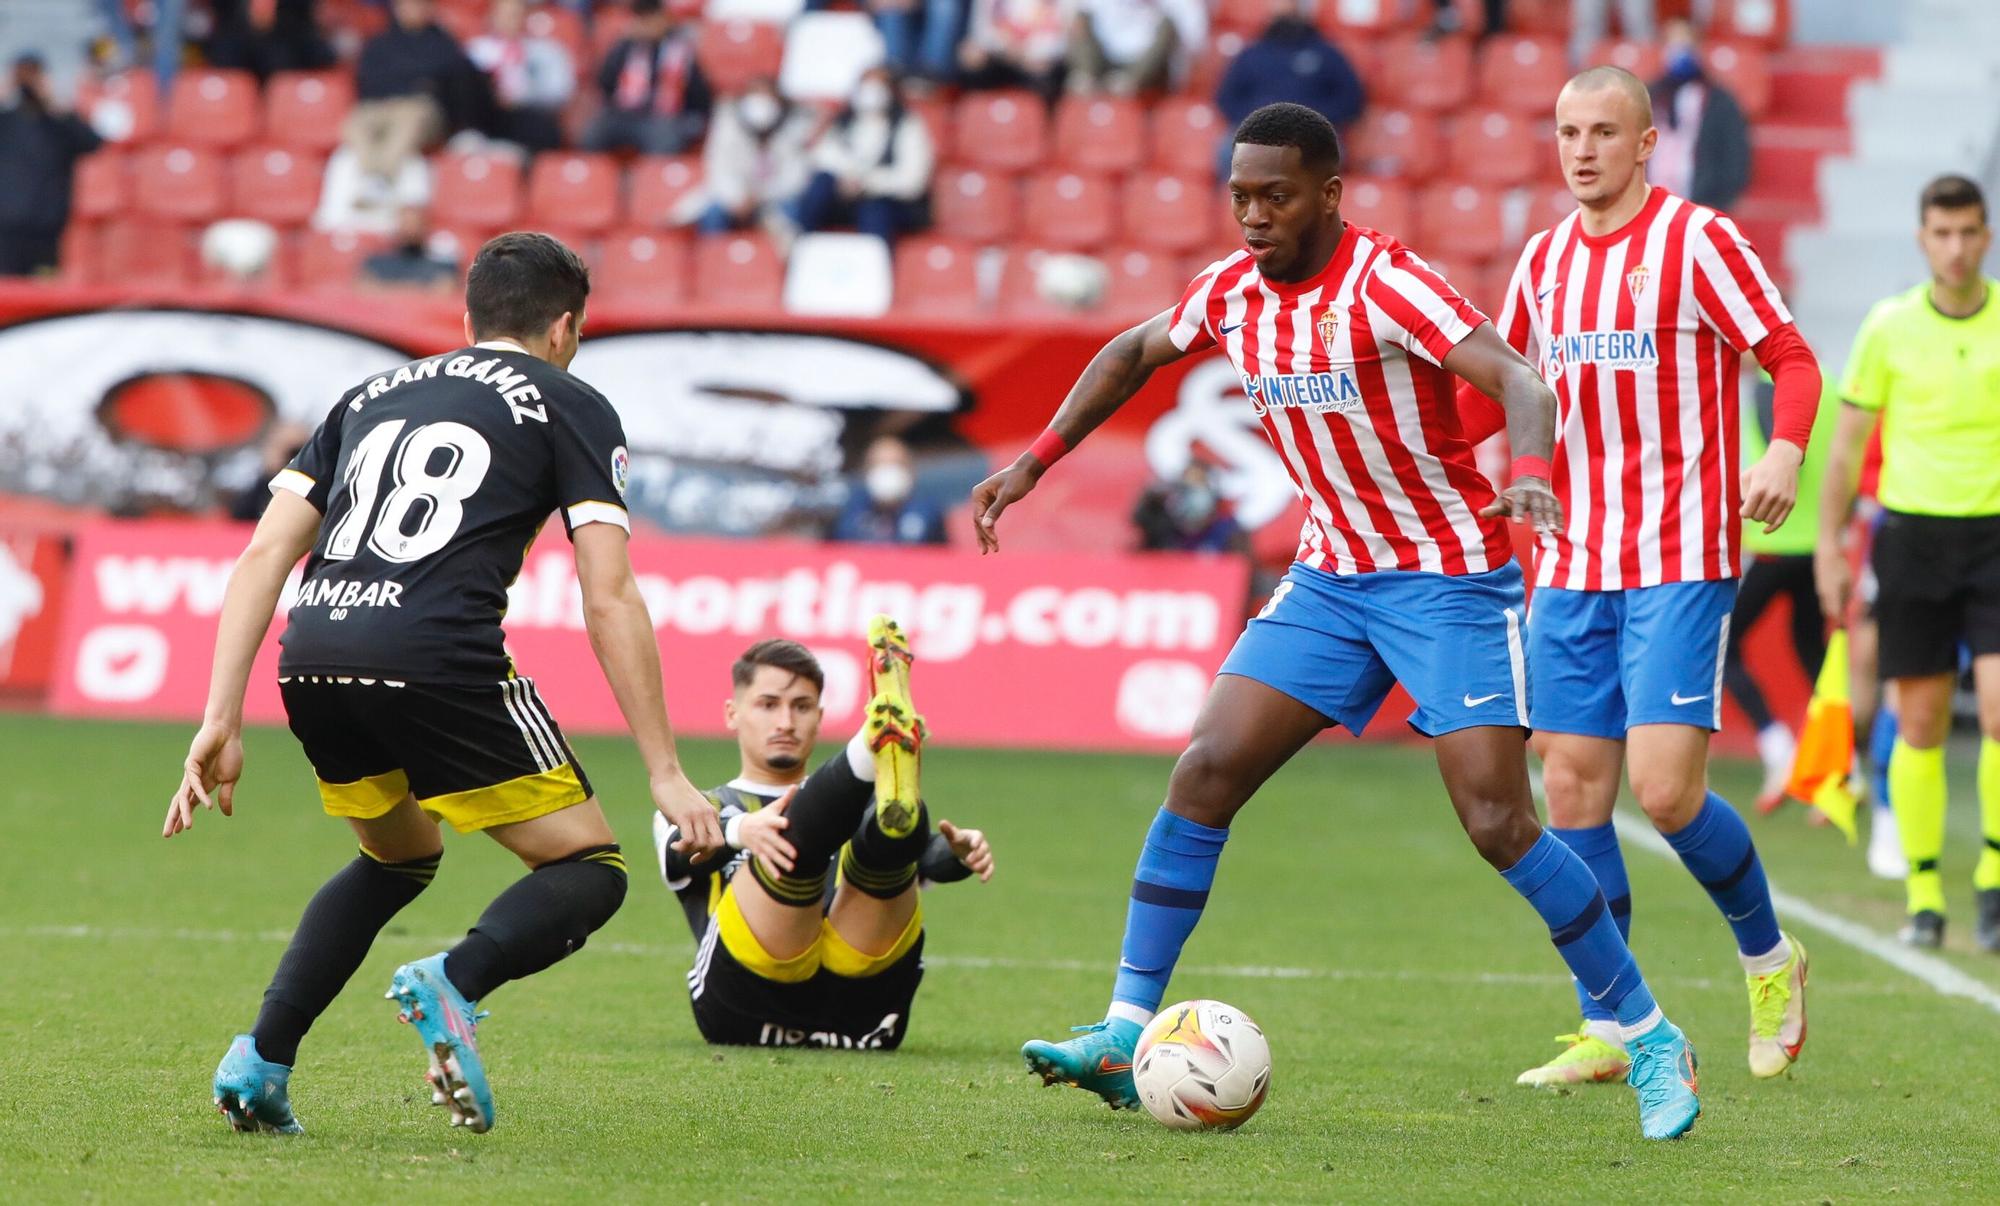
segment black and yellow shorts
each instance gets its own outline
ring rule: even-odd
[[[1946,517],[1886,511],[1873,540],[1871,559],[1878,586],[1874,612],[1878,624],[1880,673],[1887,678],[1927,676],[1958,670],[1961,644],[1976,656],[2000,652],[2000,516]]]
[[[292,675],[279,678],[290,727],[314,769],[326,813],[361,819],[380,817],[411,793],[426,811],[462,833],[529,820],[586,801],[591,786],[529,678],[518,677],[490,685],[440,685],[346,676]]]
[[[849,944],[823,919],[819,940],[805,952],[788,960],[777,960],[764,951],[737,908],[733,891],[725,891],[700,945],[687,979],[694,1017],[703,1038],[711,1044],[892,1050],[900,1046],[906,1033],[915,996],[923,975],[923,928],[920,908],[889,952],[871,957]]]

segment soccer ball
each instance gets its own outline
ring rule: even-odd
[[[1269,1047],[1262,1030],[1240,1010],[1219,1001],[1203,999],[1178,1003],[1159,1012],[1142,1032],[1134,1054],[1134,1082],[1142,1103],[1159,1122],[1175,1130],[1229,1130],[1241,1125],[1258,1111],[1268,1092],[1272,1068]]]

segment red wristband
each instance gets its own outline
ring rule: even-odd
[[[1045,469],[1051,466],[1070,450],[1070,446],[1056,430],[1052,427],[1045,430],[1028,449],[1028,454],[1040,462]]]
[[[1544,458],[1528,455],[1514,457],[1511,468],[1511,476],[1517,479],[1523,477],[1536,477],[1545,480],[1552,480],[1552,471],[1549,462]]]

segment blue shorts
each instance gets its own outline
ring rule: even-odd
[[[1529,666],[1536,689],[1531,714],[1532,727],[1537,730],[1623,740],[1629,727],[1648,724],[1681,724],[1713,730],[1720,729],[1723,663],[1738,582],[1728,579],[1601,591],[1584,591],[1542,587],[1535,592],[1529,628]]]
[[[1483,574],[1458,576],[1395,570],[1341,576],[1295,563],[1261,612],[1250,622],[1219,672],[1247,677],[1288,695],[1358,735],[1372,719],[1394,684],[1399,680],[1417,703],[1408,723],[1429,737],[1479,725],[1527,726],[1529,712],[1524,639],[1525,601],[1521,568],[1511,563]]]

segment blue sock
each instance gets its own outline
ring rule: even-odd
[[[1150,827],[1136,868],[1112,1006],[1125,1005],[1148,1014],[1158,1010],[1174,966],[1204,907],[1229,830],[1209,827],[1171,813],[1162,807]]]
[[[1885,810],[1892,809],[1888,780],[1888,766],[1899,731],[1898,721],[1894,713],[1885,707],[1880,707],[1877,712],[1869,735],[1868,758],[1871,775],[1871,789],[1875,807]]]
[[[1622,1026],[1636,1025],[1651,1015],[1657,1006],[1608,910],[1604,895],[1587,865],[1563,841],[1546,831],[1534,846],[1513,866],[1501,874],[1535,908],[1549,928],[1551,939],[1588,999],[1607,1008]]]
[[[1747,826],[1729,803],[1711,791],[1694,820],[1676,833],[1664,835],[1692,874],[1709,893],[1734,932],[1740,952],[1754,956],[1770,951],[1782,941],[1767,881]]]
[[[1547,830],[1583,860],[1594,876],[1606,901],[1606,906],[1621,936],[1629,941],[1631,900],[1626,869],[1614,825],[1607,823],[1596,827],[1571,829],[1551,827]],[[1613,1021],[1613,1012],[1604,1003],[1592,1000],[1578,981],[1577,993],[1584,1020]]]

